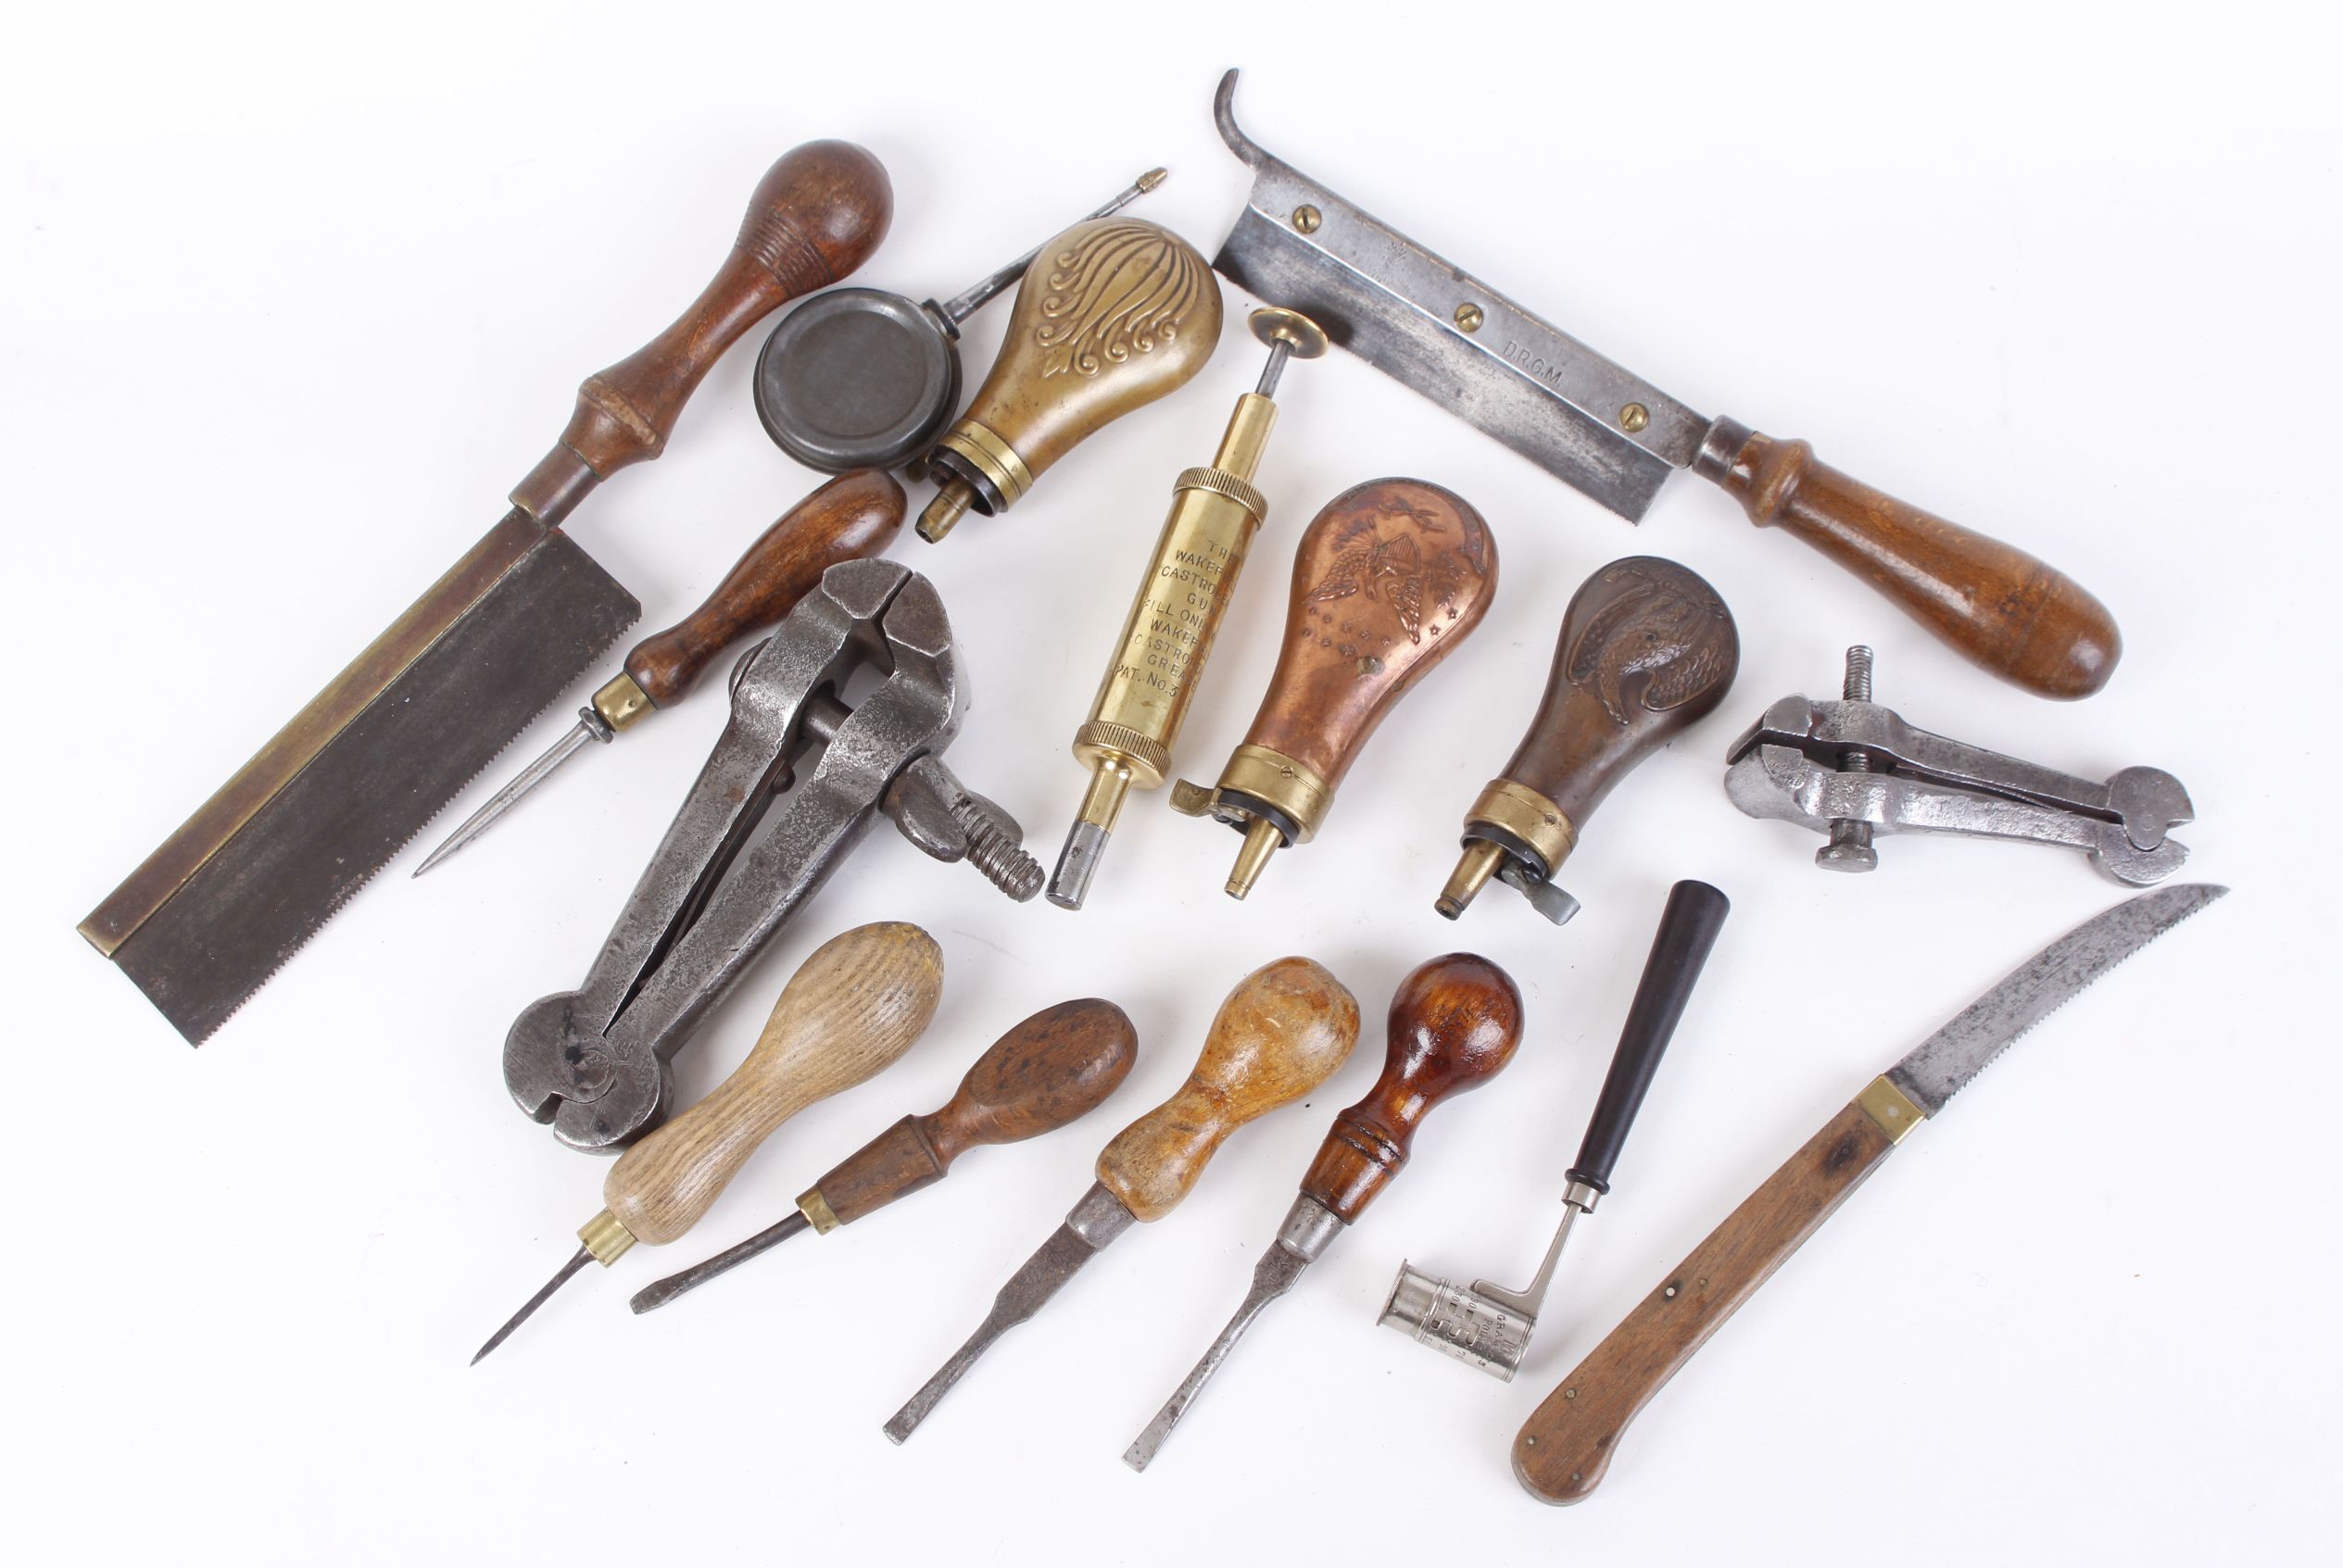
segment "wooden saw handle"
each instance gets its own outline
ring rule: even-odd
[[[1849,1104],[1738,1208],[1605,1338],[1533,1411],[1512,1446],[1513,1467],[1523,1486],[1544,1501],[1559,1505],[1581,1501],[1599,1484],[1628,1423],[1726,1320],[1891,1152],[1896,1144],[1859,1102]]]
[[[577,407],[559,443],[511,494],[512,504],[548,526],[559,522],[594,485],[625,465],[659,457],[687,399],[716,360],[757,321],[788,300],[837,282],[859,267],[883,239],[891,222],[891,184],[879,160],[860,146],[842,141],[816,141],[794,148],[773,164],[757,186],[733,247],[718,273],[680,318],[639,351],[583,383]]]
[[[1361,1101],[1339,1113],[1300,1187],[1348,1225],[1407,1163],[1416,1130],[1433,1106],[1492,1080],[1513,1058],[1522,1036],[1522,1003],[1516,983],[1501,967],[1477,955],[1458,953],[1430,960],[1404,977],[1388,1012],[1386,1060],[1381,1073]]]
[[[1121,1008],[1099,997],[1055,1004],[1014,1026],[978,1058],[946,1105],[929,1115],[906,1117],[827,1173],[799,1205],[811,1212],[824,1210],[835,1224],[848,1223],[942,1178],[957,1157],[973,1147],[1019,1142],[1066,1125],[1099,1106],[1126,1078],[1136,1057],[1136,1031]]]
[[[725,647],[780,621],[834,564],[881,554],[899,531],[906,507],[906,494],[891,475],[876,470],[862,470],[838,477],[818,487],[774,523],[748,549],[703,604],[678,624],[644,639],[627,656],[624,668],[653,705],[663,707],[686,695]]]
[[[1739,499],[1754,524],[1783,528],[1867,581],[1964,656],[2036,695],[2065,701],[2088,696],[2105,686],[2122,655],[2121,633],[2106,606],[2069,577],[2027,553],[1908,505],[1814,459],[1811,446],[1803,440],[1780,441],[1719,420],[1694,467]]]
[[[625,1151],[607,1174],[604,1205],[637,1243],[663,1244],[681,1236],[701,1217],[763,1140],[783,1123],[810,1104],[861,1083],[899,1060],[925,1030],[939,1000],[944,965],[938,947],[924,929],[905,922],[876,922],[845,932],[818,948],[788,981],[749,1058],[708,1096]]]
[[[1151,1222],[1169,1212],[1186,1197],[1218,1148],[1235,1129],[1314,1090],[1339,1068],[1355,1045],[1360,1019],[1354,997],[1329,972],[1312,960],[1293,956],[1275,961],[1251,973],[1230,993],[1215,1018],[1196,1066],[1174,1096],[1119,1134],[1099,1155],[1096,1177],[1139,1221]]]

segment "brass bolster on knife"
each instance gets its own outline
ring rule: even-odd
[[[1926,1113],[1885,1075],[1873,1080],[1857,1098],[1855,1102],[1889,1139],[1891,1145],[1898,1144],[1926,1118]]]

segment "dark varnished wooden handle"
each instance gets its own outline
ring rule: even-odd
[[[684,696],[726,646],[780,621],[832,565],[881,553],[899,531],[906,508],[906,495],[892,476],[877,470],[863,470],[836,478],[817,488],[766,530],[741,557],[704,603],[676,625],[642,640],[628,656],[624,668],[655,706],[664,706]]]
[[[1483,957],[1459,953],[1430,960],[1405,976],[1393,997],[1388,1016],[1386,1059],[1381,1073],[1361,1101],[1339,1113],[1300,1187],[1346,1223],[1352,1223],[1405,1165],[1417,1129],[1433,1106],[1490,1081],[1513,1059],[1521,1038],[1523,1014],[1519,991],[1507,972]]]
[[[1116,1135],[1102,1152],[1097,1162],[1097,1178],[1139,1221],[1151,1222],[1169,1212],[1186,1197],[1220,1145],[1240,1126],[1312,1092],[1339,1068],[1355,1045],[1360,1019],[1355,999],[1332,974],[1312,960],[1297,957],[1278,960],[1245,977],[1220,1006],[1194,1070],[1171,1098]]]
[[[1581,1500],[1599,1484],[1628,1423],[1726,1320],[1892,1151],[1895,1144],[1859,1104],[1851,1103],[1761,1185],[1589,1354],[1533,1411],[1512,1447],[1514,1469],[1524,1487],[1545,1501],[1564,1505]]]
[[[1567,608],[1542,705],[1503,775],[1552,800],[1577,831],[1606,795],[1641,760],[1719,705],[1737,673],[1739,651],[1735,621],[1715,590],[1698,575],[1671,560],[1638,556],[1603,566],[1581,586]]]
[[[682,316],[643,348],[583,383],[574,414],[558,444],[512,494],[513,504],[548,524],[557,523],[597,483],[625,465],[659,457],[686,401],[715,361],[758,320],[787,301],[840,280],[862,264],[883,239],[891,222],[892,186],[879,160],[860,146],[842,141],[816,141],[794,148],[771,166],[756,188],[734,246],[717,274]]]
[[[1102,998],[1088,998],[1057,1004],[1023,1021],[1001,1036],[972,1066],[949,1103],[930,1115],[907,1117],[822,1177],[814,1190],[838,1224],[851,1222],[941,1178],[957,1157],[973,1147],[1019,1142],[1066,1125],[1099,1106],[1127,1076],[1136,1058],[1136,1032],[1122,1009]]]
[[[1246,740],[1303,763],[1331,791],[1391,707],[1480,622],[1495,591],[1499,565],[1493,539],[1478,511],[1447,489],[1414,480],[1384,479],[1358,485],[1331,500],[1304,531],[1296,554],[1284,643],[1269,685]]]
[[[1808,443],[1749,433],[1728,460],[1712,462],[1707,451],[1697,468],[1739,499],[1755,524],[1783,528],[1868,581],[1963,655],[2017,684],[2045,697],[2075,700],[2103,688],[2121,657],[2121,633],[2107,608],[2070,577],[2021,550],[1910,506],[1815,460]]]

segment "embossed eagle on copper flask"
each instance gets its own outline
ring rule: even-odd
[[[1337,554],[1304,597],[1306,604],[1356,597],[1389,608],[1411,643],[1420,645],[1427,631],[1437,638],[1460,616],[1459,595],[1487,573],[1487,536],[1477,529],[1454,529],[1436,512],[1399,505],[1373,509],[1344,524],[1335,542]],[[1427,552],[1425,539],[1442,541]]]
[[[1638,700],[1644,709],[1661,713],[1709,692],[1737,658],[1737,640],[1729,610],[1705,582],[1671,563],[1633,558],[1606,566],[1597,576],[1608,598],[1590,619],[1567,655],[1567,674],[1572,684],[1592,686],[1611,720],[1623,727],[1629,723],[1627,684],[1637,675],[1644,677]]]

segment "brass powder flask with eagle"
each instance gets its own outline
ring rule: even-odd
[[[1481,621],[1497,584],[1497,554],[1485,522],[1465,500],[1439,486],[1409,479],[1383,479],[1355,486],[1329,501],[1304,531],[1297,549],[1285,634],[1275,671],[1251,728],[1211,790],[1179,781],[1170,804],[1187,814],[1217,818],[1245,835],[1225,891],[1242,899],[1278,849],[1315,836],[1346,772],[1390,708]]]
[[[1578,902],[1551,882],[1593,808],[1643,759],[1720,704],[1738,670],[1738,640],[1734,621],[1708,583],[1678,563],[1635,556],[1602,567],[1576,592],[1566,612],[1547,687],[1531,726],[1499,777],[1487,785],[1466,815],[1460,860],[1435,903],[1438,913],[1455,920],[1493,876],[1519,890],[1540,912],[1559,925],[1577,913]]]

